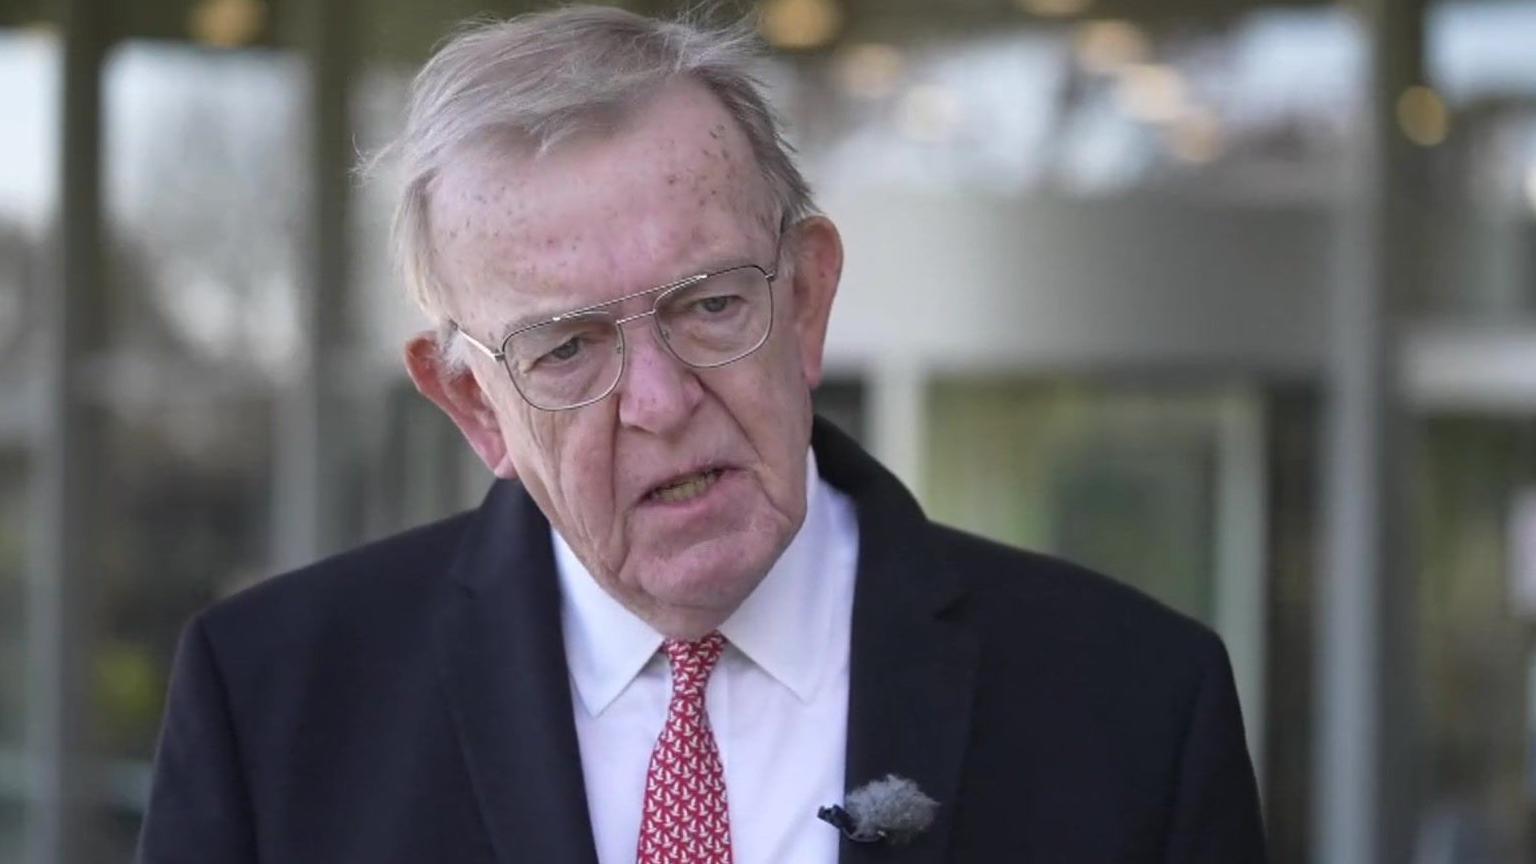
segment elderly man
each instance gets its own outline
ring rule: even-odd
[[[444,46],[416,79],[407,125],[393,151],[406,172],[396,231],[407,279],[436,328],[406,346],[412,381],[453,420],[498,480],[479,509],[269,581],[203,612],[187,627],[178,656],[139,857],[144,863],[729,862],[1255,862],[1263,858],[1257,798],[1225,651],[1209,631],[1100,576],[930,523],[899,482],[811,410],[843,254],[835,225],[817,213],[752,78],[750,39],[605,8],[572,7],[466,30]]]

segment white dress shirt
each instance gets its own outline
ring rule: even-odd
[[[851,500],[819,479],[813,456],[808,458],[807,511],[803,526],[757,588],[719,629],[729,642],[707,686],[706,707],[724,767],[734,864],[835,864],[839,832],[816,818],[816,808],[843,800],[851,616],[858,542],[855,512]],[[552,532],[562,595],[562,622],[585,785],[598,859],[601,864],[635,864],[648,762],[668,711],[671,673],[660,647],[664,638],[599,587],[557,532]]]

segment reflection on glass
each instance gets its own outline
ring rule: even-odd
[[[56,209],[59,44],[44,32],[0,31],[0,105],[4,106],[5,134],[0,136],[0,562],[0,861],[22,861],[33,778],[27,766],[27,719],[30,676],[28,638],[34,623],[27,619],[30,504],[33,426],[29,355],[36,346],[37,313],[41,296],[41,251]]]
[[[13,862],[23,861],[26,847],[26,820],[27,808],[18,798],[7,795],[0,795],[0,861]]]
[[[804,90],[828,94],[794,107],[810,175],[829,191],[865,188],[1014,195],[1042,193],[1099,196],[1144,189],[1168,189],[1191,195],[1260,196],[1327,202],[1347,178],[1347,137],[1364,104],[1363,42],[1344,9],[1257,9],[1199,29],[1105,21],[997,28],[983,36],[947,37],[915,32],[892,44],[854,42],[836,52],[832,63],[795,68]]]
[[[1027,384],[947,381],[935,385],[931,395],[928,469],[924,496],[936,518],[1005,542],[1056,554],[1125,580],[1178,609],[1210,623],[1214,616],[1214,562],[1219,525],[1216,511],[1221,403],[1217,398],[1182,392],[1153,395],[1123,390]]]
[[[127,860],[135,836],[177,635],[193,611],[268,574],[276,390],[292,371],[297,349],[296,304],[304,195],[303,67],[291,56],[261,52],[211,52],[161,43],[128,43],[112,53],[104,69],[105,208],[113,246],[107,251],[112,295],[108,360],[98,365],[92,391],[101,401],[104,443],[101,458],[113,478],[92,504],[101,508],[95,631],[89,668],[94,752],[104,810],[98,822],[103,860]]]
[[[218,371],[220,380],[278,376],[298,349],[295,310],[303,193],[303,66],[294,57],[266,52],[216,53],[161,43],[128,43],[111,54],[104,72],[107,204],[119,250],[121,277],[143,280],[124,291],[139,308],[118,328],[117,343],[134,352],[181,354],[203,368]]]
[[[19,749],[24,743],[26,710],[25,695],[27,680],[26,620],[27,594],[25,577],[27,553],[25,528],[28,523],[27,498],[27,454],[19,448],[0,449],[0,752]]]
[[[1425,808],[1419,839],[1426,849],[1445,849],[1449,860],[1530,861],[1536,802],[1526,778],[1530,723],[1526,693],[1532,630],[1529,616],[1522,619],[1513,588],[1516,543],[1511,535],[1523,496],[1536,482],[1536,430],[1528,420],[1442,416],[1423,420],[1415,474],[1419,492],[1414,543],[1421,569],[1418,614],[1426,778]]]
[[[27,523],[27,453],[18,447],[0,444],[0,861],[20,861],[25,835],[24,819],[30,780],[24,758],[26,733],[28,670],[27,632],[26,539],[24,529]]]
[[[856,440],[867,443],[865,389],[862,380],[853,376],[831,375],[813,392],[813,406],[816,413]]]

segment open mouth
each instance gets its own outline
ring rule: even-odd
[[[644,499],[650,502],[667,503],[679,503],[688,501],[698,497],[707,492],[724,473],[724,469],[713,468],[679,477],[649,492]]]

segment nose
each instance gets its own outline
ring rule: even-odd
[[[696,409],[702,397],[702,386],[694,370],[682,363],[662,344],[654,326],[631,327],[625,341],[625,369],[617,390],[619,420],[623,425],[668,438],[683,428]]]

